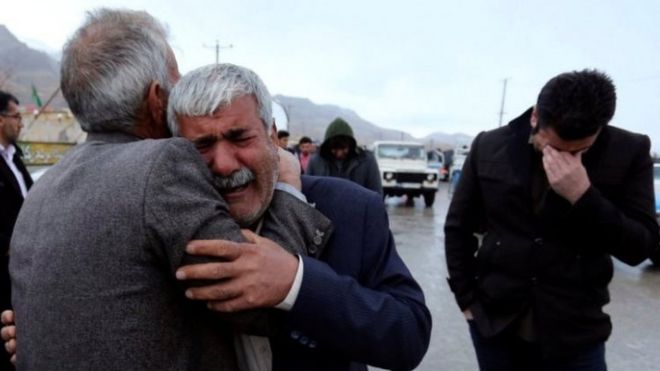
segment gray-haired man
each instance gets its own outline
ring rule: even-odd
[[[153,140],[169,136],[165,118],[169,90],[179,77],[176,60],[167,42],[164,28],[145,12],[96,10],[65,46],[62,63],[62,92],[88,137],[86,142],[71,151],[39,181],[26,199],[12,238],[10,267],[17,331],[20,335],[18,368],[47,370],[140,369],[167,370],[193,369],[234,370],[238,368],[234,349],[233,318],[227,323],[201,305],[185,299],[184,288],[175,278],[175,270],[186,262],[196,261],[183,253],[189,240],[220,238],[243,241],[239,226],[230,218],[235,215],[241,226],[252,227],[265,217],[263,233],[284,246],[299,248],[325,244],[329,222],[313,209],[285,193],[271,191],[276,177],[254,181],[247,172],[213,177],[195,148],[185,139]],[[298,259],[269,240],[251,237],[250,258],[281,268],[277,274],[267,276],[269,287],[250,307],[271,307],[282,303],[293,285]],[[268,198],[259,198],[255,208],[248,210],[245,202],[236,210],[234,201],[258,186],[269,189]],[[277,165],[275,144],[263,143],[270,164]],[[315,240],[317,228],[304,222],[310,217],[318,222],[319,230],[325,233],[322,241]],[[265,210],[268,205],[285,205],[283,214]],[[215,188],[223,186],[230,201],[229,208]],[[269,107],[262,107],[264,124],[270,120]],[[287,227],[275,234],[268,222]],[[262,280],[265,273],[261,271],[252,276]]]
[[[422,292],[398,254],[388,225],[386,212],[380,197],[351,182],[323,177],[302,177],[302,193],[334,224],[333,235],[318,260],[301,256],[297,278],[301,281],[291,311],[282,312],[281,330],[270,338],[274,370],[366,370],[366,363],[383,368],[401,370],[413,369],[419,362],[427,349],[430,333],[430,315],[425,305]],[[220,175],[238,174],[247,169],[251,170],[256,180],[251,187],[221,190],[233,216],[240,218],[252,214],[273,187],[261,187],[274,177],[275,166],[268,158],[268,127],[263,124],[262,102],[270,102],[270,96],[261,79],[251,70],[230,64],[203,66],[185,75],[172,90],[168,109],[169,121],[173,131],[192,141],[214,173]],[[192,299],[209,301],[212,309],[223,312],[248,308],[268,290],[268,284],[255,279],[254,267],[270,273],[261,276],[264,280],[279,273],[268,269],[269,262],[250,259],[251,253],[240,244],[226,241],[194,241],[189,247],[191,253],[212,255],[221,258],[220,262],[188,266],[178,269],[177,278],[184,279],[220,280],[214,284],[190,289],[186,292]]]

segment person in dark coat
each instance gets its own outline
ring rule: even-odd
[[[0,90],[0,158],[0,203],[3,207],[0,207],[0,311],[11,309],[11,285],[8,271],[9,253],[9,244],[16,219],[25,197],[32,184],[32,180],[22,160],[22,150],[15,144],[22,127],[22,118],[18,108],[19,102],[13,95]],[[13,369],[8,356],[5,352],[0,352],[0,370],[8,370]]]
[[[375,158],[371,153],[358,147],[352,129],[348,123],[341,118],[336,118],[326,129],[324,140],[321,146],[319,153],[313,156],[306,171],[305,175],[330,176],[345,178],[382,195],[381,175]]]
[[[605,343],[611,332],[611,320],[602,308],[609,300],[608,286],[613,274],[612,256],[629,265],[636,265],[645,260],[658,242],[658,226],[654,213],[653,175],[649,137],[607,125],[615,112],[615,87],[608,76],[594,69],[561,74],[550,80],[541,90],[536,105],[504,127],[479,134],[474,140],[447,215],[445,226],[445,244],[450,286],[458,304],[467,319],[481,370],[605,370]]]

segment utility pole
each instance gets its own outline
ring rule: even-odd
[[[219,40],[217,39],[215,40],[215,44],[214,46],[210,46],[205,44],[204,47],[209,48],[214,48],[215,50],[215,63],[219,65],[219,58],[220,50],[223,49],[229,49],[233,48],[233,44],[225,45],[220,45]]]
[[[506,92],[507,85],[509,78],[505,78],[504,80],[503,78],[503,90],[502,95],[501,106],[499,114],[499,123],[498,127],[501,127],[502,123],[502,117],[503,119],[504,110],[503,112],[505,102]]]

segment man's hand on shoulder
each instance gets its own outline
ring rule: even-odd
[[[188,265],[180,268],[175,275],[181,280],[219,280],[219,282],[205,286],[187,288],[186,296],[191,299],[208,301],[209,308],[221,312],[232,312],[248,309],[274,307],[284,300],[292,286],[298,267],[297,258],[269,239],[261,237],[248,230],[242,230],[247,242],[241,243],[224,240],[199,240],[190,242],[186,250],[188,254],[218,257],[224,261],[218,262]]]
[[[16,365],[16,329],[14,316],[14,312],[11,310],[2,311],[1,318],[3,326],[1,332],[1,336],[5,346],[5,349],[11,357],[11,362]]]
[[[543,164],[548,180],[550,187],[559,195],[567,200],[573,205],[581,198],[591,185],[586,169],[582,163],[582,151],[575,154],[559,151],[548,145],[543,148]]]

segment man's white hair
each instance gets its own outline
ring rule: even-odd
[[[101,8],[88,13],[86,22],[78,29],[64,47],[61,68],[61,86],[62,92],[70,108],[84,130],[89,132],[108,131],[130,131],[139,120],[140,111],[147,89],[152,81],[158,81],[166,92],[170,90],[169,68],[175,65],[167,41],[167,29],[147,12],[139,11]]]
[[[168,123],[173,136],[179,135],[179,124],[177,120],[177,115],[190,117],[211,116],[216,110],[228,106],[235,98],[246,95],[253,95],[256,99],[260,117],[269,135],[273,121],[272,116],[271,97],[265,85],[256,73],[247,68],[231,64],[224,63],[204,66],[196,69],[184,75],[171,91],[168,107]]]

